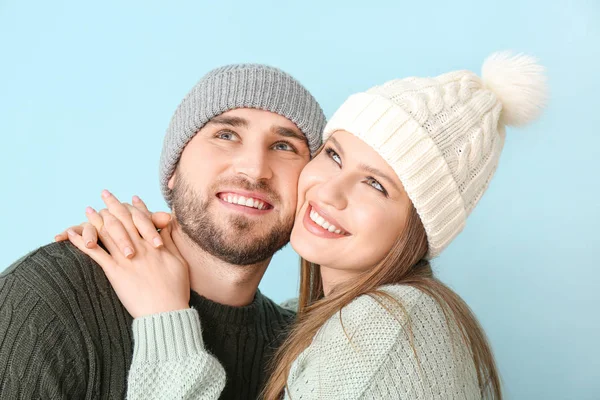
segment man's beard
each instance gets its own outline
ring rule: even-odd
[[[217,223],[208,208],[211,202],[211,198],[203,199],[201,195],[197,193],[179,172],[175,177],[172,193],[172,206],[177,221],[186,235],[203,250],[216,257],[228,263],[235,265],[250,265],[266,260],[288,243],[295,218],[291,215],[268,232],[259,237],[255,233],[252,237],[252,231],[260,222],[251,222],[247,217],[241,216],[229,217],[227,222]],[[229,187],[237,187],[250,191],[257,191],[270,194],[275,198],[279,198],[270,187],[264,182],[253,184],[241,178],[226,182]],[[215,193],[209,189],[208,193]]]

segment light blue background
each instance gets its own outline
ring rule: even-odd
[[[525,131],[510,130],[498,173],[463,234],[435,264],[441,278],[450,285],[471,305],[489,335],[500,367],[507,399],[600,399],[600,264],[598,260],[600,211],[599,195],[600,117],[600,4],[596,1],[383,1],[301,1],[287,6],[275,1],[227,2],[207,1],[107,1],[103,2],[0,0],[0,168],[2,187],[0,206],[2,214],[0,270],[29,250],[50,241],[63,227],[83,221],[85,205],[101,206],[99,193],[105,186],[125,200],[138,193],[154,210],[165,209],[157,184],[157,165],[163,134],[176,105],[197,80],[212,67],[234,62],[257,62],[273,64],[293,74],[315,94],[329,117],[347,95],[393,78],[414,75],[432,75],[455,69],[479,70],[482,60],[492,51],[509,48],[534,54],[547,66],[553,97],[543,118]],[[277,255],[260,288],[278,301],[293,296],[297,288],[297,257],[289,247]]]

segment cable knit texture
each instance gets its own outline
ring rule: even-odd
[[[47,245],[20,259],[0,275],[0,399],[122,399],[126,395],[127,377],[134,348],[133,344],[132,319],[120,302],[100,266],[69,243],[65,242]],[[220,381],[214,392],[221,391],[220,399],[255,399],[266,381],[266,367],[274,351],[284,338],[285,331],[294,318],[294,313],[283,309],[258,292],[252,304],[245,307],[231,307],[212,302],[192,291],[190,305],[199,310],[203,326],[202,332],[196,320],[187,321],[186,330],[176,331],[165,325],[171,336],[160,335],[167,351],[156,353],[165,362],[178,363],[187,351],[202,348],[214,356],[220,364],[207,364],[207,370],[226,374],[227,379]],[[138,338],[152,340],[153,336],[145,336],[139,331],[148,332],[142,324],[136,323],[133,328]],[[136,354],[145,358],[153,357],[152,353]],[[181,370],[188,370],[184,363]],[[180,371],[174,379],[180,379]]]
[[[496,170],[505,140],[505,123],[517,126],[526,124],[539,116],[547,95],[544,70],[532,57],[507,53],[494,53],[484,64],[484,80],[471,71],[455,71],[431,78],[413,77],[393,80],[352,96],[338,109],[325,127],[324,136],[325,141],[337,130],[345,130],[357,136],[376,150],[394,169],[416,209],[426,230],[429,244],[428,259],[437,256],[463,230],[467,218],[485,192]]]
[[[288,378],[289,391],[284,398],[293,400],[324,399],[476,399],[481,398],[474,364],[468,348],[463,342],[456,325],[449,326],[442,310],[435,301],[415,288],[402,285],[395,285],[382,288],[402,304],[404,311],[385,297],[362,296],[328,320],[313,339],[312,343],[294,362]],[[208,400],[218,398],[212,388],[218,386],[215,381],[223,378],[218,369],[212,366],[216,360],[207,361],[209,354],[199,346],[180,343],[177,347],[178,363],[154,356],[152,364],[143,354],[160,354],[167,351],[163,343],[171,343],[164,338],[183,337],[196,344],[201,343],[190,339],[196,327],[188,321],[197,317],[196,310],[184,310],[173,313],[161,314],[143,322],[146,332],[151,331],[154,340],[148,341],[134,330],[136,349],[131,369],[130,382],[153,382],[152,387],[163,387],[161,394],[177,393],[177,396],[156,396],[151,390],[139,389],[130,384],[129,391],[130,397],[137,398],[141,392],[146,399],[165,399],[176,398]],[[180,373],[182,369],[198,371],[194,373]]]

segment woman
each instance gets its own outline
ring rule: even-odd
[[[297,214],[290,242],[302,259],[298,321],[275,358],[272,374],[264,393],[266,399],[288,398],[292,399],[435,398],[501,398],[500,381],[489,344],[474,315],[460,297],[434,277],[428,260],[440,254],[464,227],[466,219],[484,193],[495,171],[504,141],[506,125],[521,126],[538,117],[547,94],[543,69],[528,56],[497,52],[484,63],[482,79],[468,71],[451,72],[434,78],[411,78],[395,80],[354,95],[339,108],[325,129],[323,150],[304,168],[299,181]],[[159,389],[179,397],[208,399],[217,398],[226,378],[216,359],[204,350],[198,314],[186,304],[189,293],[185,263],[173,245],[167,227],[160,232],[166,246],[158,249],[135,234],[130,237],[145,250],[134,256],[161,277],[159,283],[166,294],[159,304],[145,304],[142,313],[134,290],[150,290],[146,274],[129,267],[123,256],[88,249],[79,235],[70,229],[69,240],[100,263],[125,306],[134,317],[135,350],[127,390],[129,398],[153,398]],[[91,211],[88,218],[99,226],[102,217]],[[106,203],[114,208],[117,201],[110,195]]]

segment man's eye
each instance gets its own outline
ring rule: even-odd
[[[214,136],[217,137],[219,139],[231,141],[236,139],[236,135],[232,132],[228,131],[220,131]]]
[[[286,142],[278,142],[272,147],[276,150],[287,151],[291,151],[293,152],[297,150],[290,144]]]

